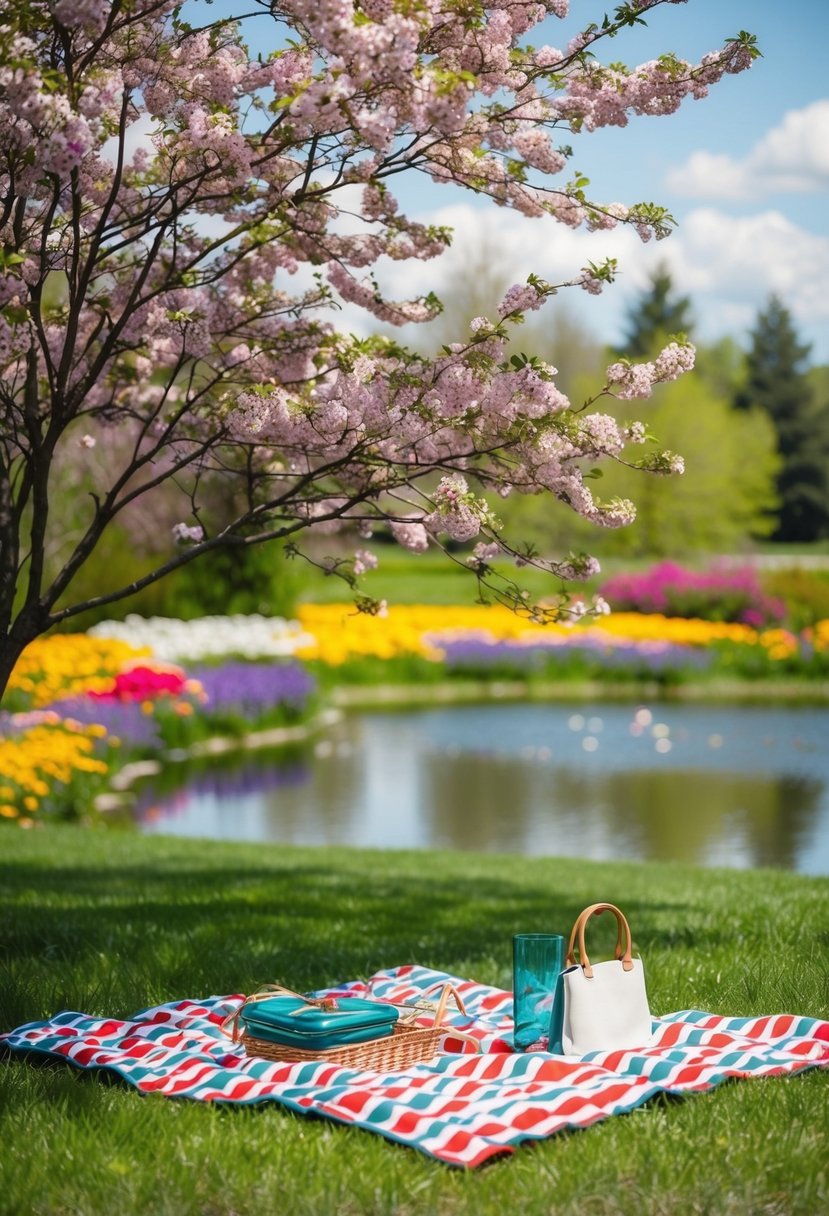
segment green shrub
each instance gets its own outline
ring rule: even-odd
[[[798,566],[767,572],[762,579],[763,588],[770,595],[780,599],[786,604],[787,620],[790,628],[799,631],[829,617],[829,571],[811,571]]]

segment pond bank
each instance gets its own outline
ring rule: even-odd
[[[421,706],[431,704],[469,704],[494,701],[565,702],[581,702],[601,700],[613,702],[659,701],[704,703],[829,705],[829,682],[809,682],[801,680],[750,681],[734,679],[671,685],[653,681],[511,681],[463,680],[418,684],[343,685],[329,691],[332,704],[343,709]]]

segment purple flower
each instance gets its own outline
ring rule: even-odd
[[[89,697],[79,696],[61,700],[49,705],[49,709],[63,718],[71,718],[83,724],[98,724],[104,727],[109,735],[119,738],[130,748],[151,749],[161,746],[158,724],[154,716],[143,712],[139,703],[96,699]]]
[[[207,666],[195,669],[188,674],[200,682],[206,694],[205,713],[222,710],[235,712],[244,717],[255,719],[267,710],[283,705],[298,711],[302,709],[315,688],[315,681],[305,669],[296,663],[256,663],[236,661],[216,666]]]
[[[566,642],[535,643],[528,645],[512,641],[489,643],[480,638],[460,639],[441,643],[447,669],[457,672],[508,670],[520,675],[543,672],[553,677],[559,672],[572,667],[588,668],[591,674],[615,671],[647,674],[688,669],[701,670],[709,666],[714,658],[711,652],[698,648],[656,641],[609,643],[596,638],[585,637]]]

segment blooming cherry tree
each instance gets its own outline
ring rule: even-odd
[[[233,21],[192,0],[185,19],[173,0],[8,0],[0,28],[0,690],[23,646],[47,628],[94,604],[116,600],[217,546],[293,537],[306,529],[353,529],[364,540],[380,525],[411,550],[479,539],[470,562],[484,587],[540,616],[562,607],[532,608],[511,579],[500,582],[489,564],[496,553],[542,564],[558,580],[590,570],[589,560],[542,561],[502,534],[492,504],[501,495],[545,492],[599,525],[615,527],[634,518],[630,502],[601,502],[587,483],[596,460],[621,458],[646,432],[591,410],[601,396],[639,397],[692,365],[692,348],[679,342],[644,367],[615,363],[591,400],[574,407],[556,386],[556,369],[532,357],[505,355],[509,330],[562,286],[534,277],[509,289],[492,319],[481,316],[434,360],[411,353],[387,337],[356,338],[337,331],[331,313],[345,302],[390,325],[431,319],[441,307],[435,297],[390,300],[374,277],[385,262],[439,257],[452,234],[407,217],[391,187],[416,172],[524,214],[597,230],[632,224],[644,240],[666,235],[673,221],[661,207],[588,198],[585,179],[567,173],[570,152],[560,135],[627,123],[630,114],[667,115],[723,77],[748,67],[757,51],[744,33],[693,65],[670,55],[633,67],[603,66],[597,56],[615,34],[667,0],[630,0],[559,46],[525,44],[535,28],[567,16],[568,0],[249,0]],[[165,561],[137,581],[73,604],[71,584],[108,529],[166,486],[175,486],[183,504]],[[48,559],[62,528],[53,511],[55,470],[62,460],[92,458],[97,470],[82,527],[56,568]],[[614,276],[610,263],[574,268],[571,284],[595,294]],[[374,559],[363,549],[333,567],[353,582]],[[677,460],[665,452],[639,461],[643,467],[670,472]],[[229,486],[218,507],[208,487]]]

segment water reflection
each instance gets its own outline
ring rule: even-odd
[[[578,712],[556,705],[464,707],[350,717],[316,748],[280,759],[248,758],[233,771],[211,770],[188,774],[186,786],[170,794],[157,786],[142,793],[138,816],[144,830],[229,839],[341,844],[384,848],[439,847],[476,851],[675,861],[736,867],[771,866],[829,875],[829,710],[662,706],[657,713],[623,706],[598,706]]]

